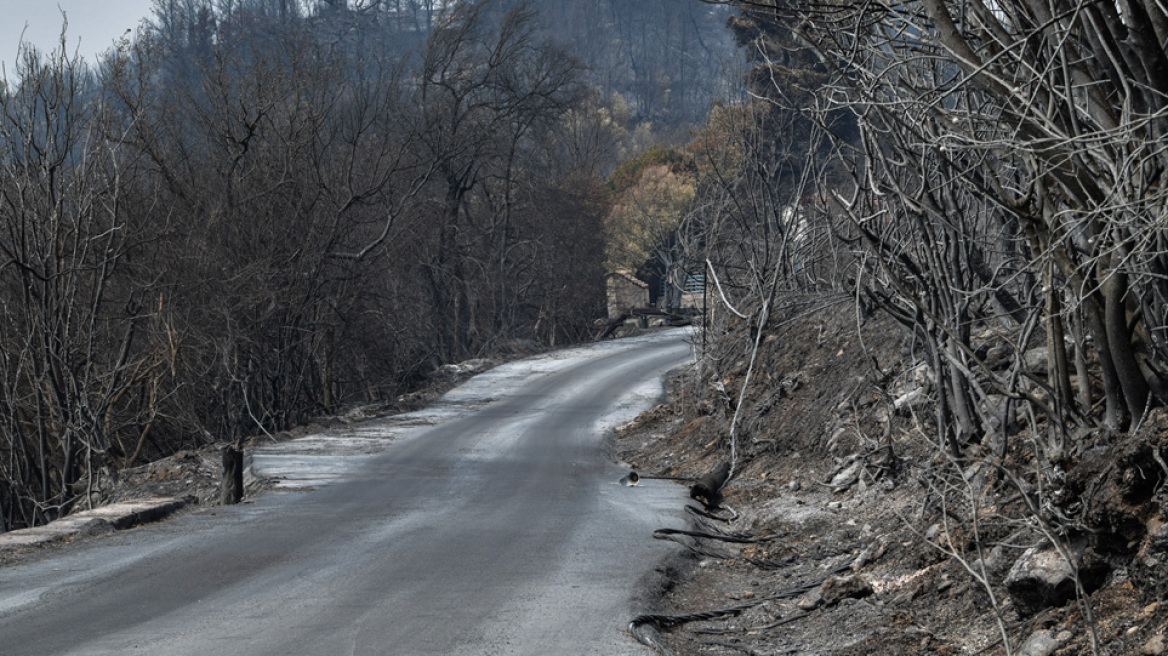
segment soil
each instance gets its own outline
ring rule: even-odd
[[[642,475],[698,480],[735,456],[734,472],[714,508],[692,501],[689,526],[661,527],[720,536],[712,538],[660,531],[654,537],[681,542],[688,555],[661,601],[664,613],[633,620],[633,635],[665,654],[1027,654],[1168,654],[1165,558],[1160,555],[1168,539],[1159,504],[1166,494],[1152,452],[1168,434],[1168,415],[1156,413],[1134,437],[1104,436],[1082,458],[1064,463],[1065,471],[1036,473],[1027,481],[1052,481],[1048,495],[1079,518],[1087,556],[1101,565],[1099,581],[1087,582],[1088,564],[1079,565],[1090,595],[1087,606],[1070,599],[1026,608],[1002,586],[1006,573],[1027,548],[1049,544],[1024,499],[994,471],[1026,471],[1027,462],[995,462],[988,447],[971,443],[954,462],[928,438],[927,408],[893,407],[913,377],[898,326],[876,316],[859,327],[852,313],[828,310],[796,317],[765,337],[739,412],[733,446],[729,436],[738,394],[749,367],[748,351],[742,347],[719,368],[674,373],[669,400],[617,429],[616,457]],[[950,481],[960,494],[936,494],[937,481]],[[1009,457],[1024,460],[1031,451],[1015,445]],[[969,571],[985,575],[981,585]]]

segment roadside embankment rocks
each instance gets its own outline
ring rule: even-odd
[[[1076,572],[1086,592],[1090,593],[1101,586],[1109,570],[1107,564],[1087,550],[1085,541],[1066,546],[1067,556],[1051,545],[1030,548],[1016,561],[1008,573],[1004,582],[1005,587],[1019,612],[1024,615],[1030,615],[1049,607],[1060,606],[1076,597]],[[1075,561],[1075,568],[1070,564]]]

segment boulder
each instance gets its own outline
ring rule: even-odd
[[[819,589],[820,597],[825,605],[834,605],[847,598],[860,599],[873,594],[873,588],[866,580],[858,576],[831,576],[824,580]]]
[[[1031,615],[1046,608],[1063,605],[1076,597],[1075,570],[1064,556],[1051,545],[1029,548],[1012,566],[1003,584],[1021,615]],[[1067,547],[1071,560],[1075,562],[1084,589],[1089,593],[1099,588],[1108,574],[1109,568],[1106,563],[1087,550],[1085,542],[1080,541]]]

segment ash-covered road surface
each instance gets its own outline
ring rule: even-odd
[[[289,491],[266,493],[251,504],[193,512],[163,523],[83,541],[25,563],[0,569],[0,652],[6,655],[97,654],[399,654],[403,655],[646,654],[625,632],[626,621],[643,610],[637,585],[673,548],[650,537],[654,528],[681,524],[684,489],[654,480],[631,489],[618,483],[624,471],[606,461],[603,441],[611,426],[628,420],[659,398],[664,372],[691,359],[684,331],[672,331],[549,354],[497,367],[450,392],[431,409],[345,435],[333,434],[260,451],[252,459],[257,473],[282,476]]]

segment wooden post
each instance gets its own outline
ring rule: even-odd
[[[244,464],[243,451],[240,445],[234,444],[224,447],[222,456],[223,466],[220,501],[221,505],[231,505],[239,503],[243,496],[243,474]]]

